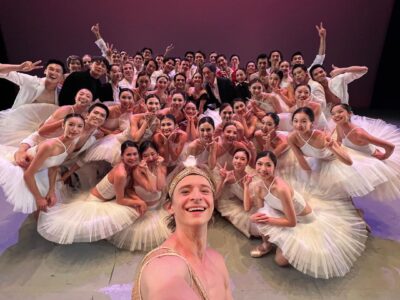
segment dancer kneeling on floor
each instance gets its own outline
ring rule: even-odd
[[[258,153],[256,164],[256,170],[260,180],[252,183],[252,177],[248,174],[244,181],[244,202],[245,210],[249,211],[254,203],[259,208],[258,212],[251,216],[251,220],[256,223],[259,231],[263,239],[263,243],[251,251],[251,256],[260,257],[268,253],[272,248],[272,243],[277,246],[275,261],[280,266],[286,266],[290,264],[302,273],[318,278],[340,277],[345,275],[350,269],[356,259],[365,248],[366,236],[366,225],[358,215],[350,202],[345,199],[324,201],[308,195],[306,190],[301,190],[302,194],[294,190],[282,179],[274,175],[277,162],[275,155],[269,151]],[[313,204],[313,209],[304,199],[302,195],[307,195],[307,201]]]
[[[139,161],[138,147],[133,141],[125,141],[121,146],[121,161],[91,190],[89,196],[87,193],[81,194],[70,200],[70,203],[57,205],[46,213],[40,214],[38,224],[38,232],[45,238],[51,241],[62,244],[69,244],[75,242],[93,242],[98,240],[107,238],[122,230],[131,224],[141,215],[146,211],[147,207],[146,203],[127,189],[127,187],[131,180],[131,175],[134,169],[138,167]]]

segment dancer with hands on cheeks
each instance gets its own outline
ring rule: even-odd
[[[68,202],[57,205],[45,213],[40,214],[38,222],[38,232],[46,239],[59,244],[69,244],[77,242],[92,242],[107,238],[120,231],[131,224],[141,215],[145,213],[147,206],[145,202],[129,190],[129,184],[132,179],[131,173],[138,168],[139,159],[138,148],[136,144],[130,141],[125,141],[121,146],[121,162],[116,165],[89,193],[81,193],[69,200]]]
[[[250,221],[250,215],[255,212],[255,210],[245,211],[243,201],[244,192],[243,188],[245,178],[250,174],[246,171],[249,161],[250,155],[246,150],[238,148],[235,152],[232,159],[233,170],[228,170],[226,162],[223,167],[219,165],[219,171],[220,179],[217,188],[216,196],[218,199],[216,206],[217,210],[248,238],[252,235],[255,236],[259,236],[258,232],[254,225]]]
[[[257,130],[254,135],[258,148],[262,151],[268,150],[273,152],[278,157],[288,149],[287,135],[281,133],[277,133],[277,130],[280,123],[280,117],[275,113],[269,112],[263,117],[262,121],[262,125],[261,129]]]
[[[166,219],[168,215],[167,211],[163,208],[162,204],[164,199],[162,192],[165,187],[166,181],[166,168],[163,163],[163,159],[158,153],[156,145],[149,141],[144,141],[139,148],[139,153],[142,160],[138,167],[133,170],[133,189],[136,195],[145,202],[146,206],[142,209],[140,217],[133,223],[109,238],[110,242],[119,248],[126,249],[131,251],[140,250],[148,251],[160,245],[171,233],[167,226]]]
[[[177,164],[187,139],[187,134],[178,127],[174,115],[168,114],[163,116],[160,122],[160,131],[156,133],[153,137],[153,141],[157,146],[159,150],[160,155],[165,159],[164,163],[170,167],[174,166]]]
[[[233,102],[234,115],[232,116],[232,120],[240,122],[243,128],[244,132],[244,137],[248,139],[252,138],[256,129],[257,122],[258,120],[251,110],[246,109],[246,104],[244,100],[239,98],[235,98]]]
[[[183,110],[185,116],[185,120],[179,123],[179,126],[181,130],[185,131],[188,137],[188,141],[192,141],[197,138],[198,112],[196,106],[196,104],[192,101],[187,101],[183,109]]]
[[[276,248],[275,261],[280,267],[291,265],[301,272],[316,278],[322,278],[341,277],[348,273],[356,259],[365,248],[366,234],[365,223],[357,216],[349,201],[333,200],[332,205],[327,206],[325,202],[311,196],[304,190],[300,193],[294,190],[282,179],[274,174],[277,162],[276,156],[271,151],[265,151],[258,154],[256,164],[256,169],[259,180],[253,182],[252,176],[246,176],[244,182],[244,207],[247,212],[255,205],[259,211],[251,216],[251,220],[257,224],[258,231],[262,236],[263,242],[249,253],[254,257],[262,257],[271,251],[274,244]],[[307,195],[307,200],[313,203],[314,211],[301,195]]]
[[[131,122],[130,133],[133,141],[138,143],[143,141],[150,140],[159,128],[160,126],[160,122],[157,115],[160,109],[160,99],[155,95],[148,95],[145,100],[146,108],[147,112],[139,114],[132,115],[130,121]]]
[[[214,137],[215,128],[214,127],[214,122],[211,117],[205,116],[200,119],[198,123],[198,138],[188,144],[188,145],[184,151],[185,155],[188,156],[190,155],[195,157],[198,163],[201,164],[209,165],[210,157],[211,159],[210,153],[210,149],[213,144],[216,140]]]
[[[255,146],[250,142],[238,141],[238,132],[237,128],[234,123],[228,122],[224,124],[222,135],[217,137],[215,141],[210,148],[210,154],[209,167],[212,171],[218,163],[221,167],[227,163],[227,165],[231,170],[232,166],[232,160],[234,152],[239,148],[243,148],[251,153],[255,153]],[[250,166],[254,165],[254,159],[252,156],[250,160]]]

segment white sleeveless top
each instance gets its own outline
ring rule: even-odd
[[[304,140],[299,134],[299,137],[303,140],[305,144],[301,147],[300,148],[304,155],[310,157],[321,159],[326,159],[331,160],[335,158],[334,154],[327,148],[325,147],[321,149],[317,148],[313,146],[308,143],[310,140],[314,132],[314,130],[313,129],[311,136],[306,140]]]
[[[275,180],[275,177],[268,188],[265,185],[263,181],[263,183],[265,187],[266,187],[268,192],[266,196],[264,198],[264,204],[277,210],[283,212],[283,208],[281,200],[275,196],[270,192],[270,188],[271,188]],[[301,214],[306,206],[306,203],[302,195],[295,191],[294,190],[293,202],[294,208],[296,215],[297,215]]]
[[[347,147],[366,154],[371,155],[375,153],[376,149],[376,148],[374,145],[370,144],[362,145],[362,146],[352,143],[350,139],[348,137],[353,130],[357,129],[357,127],[352,128],[347,134],[346,136],[346,133],[344,137],[342,140],[342,144]]]

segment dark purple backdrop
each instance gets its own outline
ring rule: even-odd
[[[369,67],[369,73],[350,87],[350,104],[360,107],[369,107],[377,69],[394,0],[367,1],[363,0],[338,0],[334,1],[296,0],[213,0],[194,1],[190,0],[148,1],[118,0],[54,1],[50,0],[34,1],[13,0],[1,2],[0,19],[10,61],[16,63],[25,60],[47,59],[53,57],[65,59],[69,54],[99,53],[93,42],[94,38],[90,30],[92,24],[100,22],[102,33],[105,39],[112,42],[119,48],[133,52],[145,46],[151,47],[160,54],[171,41],[176,46],[171,55],[182,56],[186,49],[195,50],[200,49],[208,53],[212,50],[229,55],[236,52],[241,55],[243,64],[250,59],[254,59],[261,52],[268,52],[275,48],[280,49],[287,59],[295,50],[300,50],[305,54],[306,62],[311,62],[317,51],[319,42],[315,26],[322,20],[327,30],[327,56],[324,65],[329,66],[333,63],[338,66],[365,65]]]

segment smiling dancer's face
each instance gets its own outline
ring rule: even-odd
[[[130,167],[132,167],[138,165],[139,161],[139,156],[138,149],[135,147],[127,147],[121,156],[121,159],[124,164]]]
[[[304,133],[310,131],[312,126],[312,122],[311,122],[309,117],[306,113],[302,112],[298,112],[293,118],[293,127],[295,130],[296,131],[300,133]]]
[[[214,208],[214,196],[209,182],[205,177],[197,175],[189,175],[182,179],[177,185],[173,192],[171,205],[168,210],[172,215],[173,213],[177,227],[199,227],[207,225],[212,216]]]
[[[266,156],[259,158],[256,163],[256,170],[258,174],[261,178],[266,179],[270,178],[274,174],[275,166],[273,162],[270,157]]]

